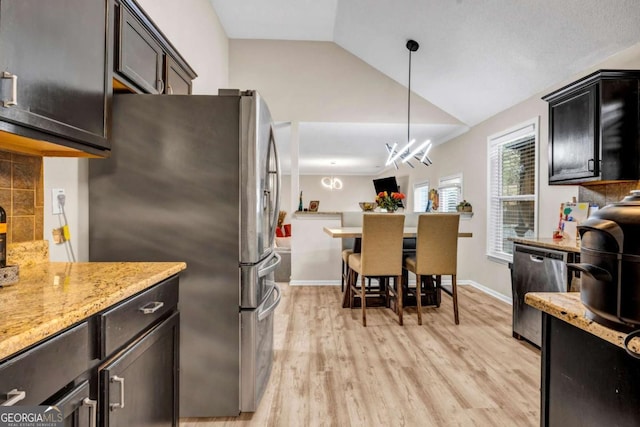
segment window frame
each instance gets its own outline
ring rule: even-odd
[[[428,199],[428,192],[430,188],[430,184],[428,179],[421,181],[413,184],[413,212],[426,212],[426,210],[417,210],[417,201],[416,192],[419,188],[423,188],[426,187],[427,191],[427,201]]]
[[[486,246],[486,256],[491,260],[503,263],[512,262],[514,255],[493,250],[493,243],[497,240],[493,238],[497,231],[493,228],[493,224],[501,223],[501,220],[494,221],[492,207],[495,196],[501,201],[506,200],[532,200],[534,203],[534,228],[533,232],[534,236],[538,236],[539,228],[539,203],[540,191],[539,184],[540,180],[539,176],[540,170],[540,136],[539,115],[534,118],[526,121],[500,132],[495,133],[487,137],[487,197]],[[492,180],[492,169],[493,163],[492,153],[494,146],[498,145],[503,146],[523,138],[528,135],[532,135],[534,139],[534,195],[505,196],[493,194],[494,188]],[[495,186],[500,189],[500,184]],[[502,215],[502,209],[500,209],[500,215]]]
[[[449,181],[459,180],[459,196],[456,202],[456,206],[464,199],[463,184],[463,174],[464,173],[460,172],[455,174],[450,175],[439,178],[437,188],[439,196],[442,196],[441,188],[458,187],[458,185],[442,185]],[[455,208],[451,211],[446,211],[440,210],[440,206],[444,206],[441,202],[439,208],[437,212],[446,213],[454,213],[458,211]],[[440,198],[442,202],[442,197],[440,197]]]

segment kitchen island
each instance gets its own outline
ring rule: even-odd
[[[625,333],[603,326],[586,317],[586,309],[580,300],[580,294],[576,292],[564,293],[528,293],[525,298],[526,303],[543,312],[543,334],[541,368],[542,373],[541,394],[541,426],[601,426],[605,425],[628,426],[639,426],[640,419],[640,360],[627,353],[624,348]],[[640,355],[640,340],[636,338],[629,343],[630,350]]]
[[[5,406],[42,405],[60,406],[65,419],[79,418],[81,425],[94,425],[98,418],[103,420],[102,425],[131,425],[151,419],[158,420],[164,425],[177,425],[178,355],[179,335],[178,274],[187,267],[184,262],[147,262],[75,263],[49,262],[45,244],[31,242],[19,249],[9,247],[9,264],[19,266],[19,282],[0,288],[0,400]],[[125,406],[125,394],[129,405]]]

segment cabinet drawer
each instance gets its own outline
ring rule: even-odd
[[[89,328],[86,321],[79,325],[50,339],[15,357],[8,360],[0,365],[0,402],[4,402],[8,398],[7,394],[14,389],[18,392],[25,392],[24,398],[14,402],[18,405],[38,405],[83,373],[89,369],[90,354],[89,347]]]
[[[178,277],[175,276],[137,295],[99,315],[101,328],[100,346],[100,358],[104,358],[112,353],[134,338],[165,315],[176,308],[178,300]]]

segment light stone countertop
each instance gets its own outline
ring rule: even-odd
[[[529,305],[568,323],[591,334],[611,343],[619,347],[624,348],[624,340],[627,334],[607,327],[593,321],[585,316],[586,308],[581,302],[579,292],[562,293],[558,292],[541,293],[535,292],[525,294],[525,302]],[[630,343],[629,348],[635,352],[640,353],[640,338],[634,338]]]
[[[36,262],[30,263],[25,261],[20,267],[20,279],[18,283],[0,288],[0,361],[85,319],[185,269],[187,265],[183,262],[97,262],[75,263],[53,262]]]

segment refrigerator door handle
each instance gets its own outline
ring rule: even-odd
[[[281,260],[281,256],[276,252],[273,252],[269,259],[266,261],[269,261],[270,263],[265,267],[258,270],[258,277],[260,278],[265,276],[274,271],[276,267],[280,264]]]
[[[270,147],[269,151],[272,151],[274,158],[275,169],[271,171],[271,165],[268,165],[269,169],[269,174],[275,174],[276,179],[275,198],[275,202],[273,215],[271,224],[270,235],[272,239],[275,235],[275,231],[279,215],[280,190],[281,182],[280,170],[280,166],[274,134],[273,125],[270,128],[270,139],[269,141]]]
[[[273,289],[277,294],[277,295],[273,303],[259,312],[257,317],[259,322],[268,317],[275,309],[279,304],[281,300],[281,291],[278,285],[274,281],[273,285]]]

